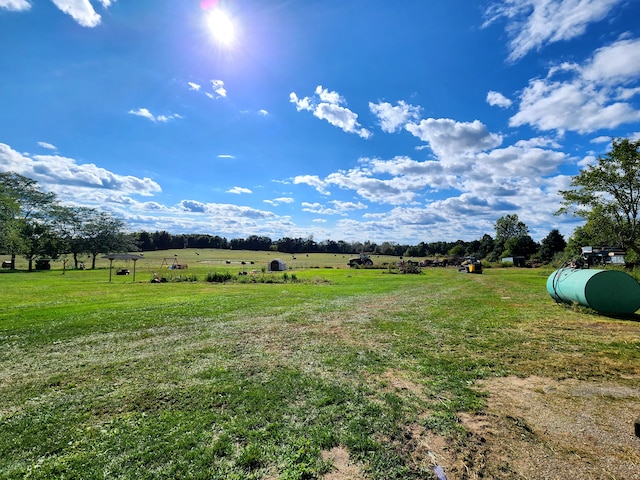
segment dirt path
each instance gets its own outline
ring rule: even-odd
[[[471,433],[469,451],[460,460],[463,467],[454,465],[448,478],[537,479],[640,479],[640,438],[635,436],[634,422],[640,415],[640,378],[637,388],[622,387],[611,383],[597,383],[574,380],[559,381],[538,377],[521,378],[507,377],[493,379],[482,384],[481,388],[489,393],[486,414],[479,416],[460,415],[460,419]]]

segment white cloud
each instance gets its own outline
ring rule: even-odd
[[[530,148],[539,147],[547,147],[559,149],[561,146],[557,141],[551,138],[545,137],[535,137],[530,139],[524,139],[516,141],[515,146],[526,149]]]
[[[94,27],[100,24],[101,20],[101,16],[95,11],[89,0],[52,0],[53,3],[63,12],[69,15],[80,25],[86,27]]]
[[[307,97],[299,98],[295,92],[290,93],[290,102],[295,104],[297,111],[312,111],[317,118],[325,120],[332,125],[337,127],[348,133],[354,133],[361,137],[366,139],[371,136],[371,132],[357,123],[358,115],[342,105],[346,102],[337,92],[329,91],[320,85],[316,87],[314,99]]]
[[[264,109],[260,109],[259,111],[258,109],[258,114],[262,116],[268,116],[269,114],[269,112],[268,111]]]
[[[138,116],[149,119],[154,122],[158,122],[165,123],[173,119],[178,119],[182,118],[180,114],[160,115],[157,116],[153,114],[146,108],[139,108],[136,110],[131,109],[128,113],[133,115]]]
[[[149,178],[142,178],[114,173],[93,164],[79,164],[73,159],[56,155],[37,155],[31,156],[18,153],[8,145],[0,143],[0,170],[15,172],[38,181],[47,189],[59,194],[67,191],[70,197],[61,199],[65,200],[76,199],[84,189],[84,195],[89,191],[95,192],[91,196],[97,191],[110,191],[110,194],[135,194],[145,196],[150,196],[161,191],[161,186]]]
[[[516,61],[527,55],[532,50],[537,50],[548,44],[571,39],[583,35],[589,24],[603,20],[612,9],[623,1],[621,0],[505,0],[492,3],[486,11],[485,27],[501,19],[507,20],[506,30],[511,38],[509,44],[510,52],[508,58],[512,61]]]
[[[234,186],[234,187],[226,191],[226,193],[239,194],[249,194],[253,193],[250,189],[242,187],[236,186]]]
[[[449,119],[438,119],[430,118],[421,120],[418,124],[410,123],[405,127],[407,131],[424,141],[428,142],[432,150],[440,157],[452,156],[483,151],[499,146],[502,142],[502,136],[490,132],[484,124],[477,120],[470,122],[459,122]]]
[[[275,218],[275,213],[241,205],[237,205],[225,203],[206,203],[195,200],[181,200],[173,210],[178,214],[190,213],[199,214],[205,214],[211,217],[212,220],[226,226],[227,229],[232,229],[244,226],[249,226],[252,224],[247,224],[246,220],[254,221]]]
[[[599,50],[583,65],[565,63],[550,69],[546,78],[539,78],[531,80],[520,96],[519,110],[510,120],[510,126],[516,127],[528,124],[540,130],[556,130],[561,134],[567,130],[583,133],[590,133],[602,128],[615,128],[622,124],[640,120],[640,112],[631,104],[622,100],[638,93],[640,79],[640,39],[633,40],[621,40]],[[622,91],[616,82],[623,82],[628,87]]]
[[[227,97],[227,92],[224,85],[224,81],[222,80],[217,79],[215,80],[211,80],[212,88],[214,92],[215,93],[215,98],[223,98]],[[212,98],[214,98],[212,94],[206,93]]]
[[[201,85],[198,84],[193,82],[188,82],[189,88],[189,90],[199,91],[201,89]]]
[[[419,119],[421,108],[410,105],[403,101],[399,101],[397,105],[393,106],[387,102],[380,102],[376,104],[372,102],[369,103],[370,111],[378,117],[382,131],[388,133],[394,133],[404,127],[410,121]]]
[[[529,147],[508,146],[504,148],[493,150],[487,153],[483,152],[477,155],[478,166],[475,167],[481,171],[474,176],[479,179],[484,176],[492,176],[498,182],[505,178],[511,178],[515,179],[524,178],[533,180],[545,176],[551,175],[556,172],[559,165],[567,161],[568,154],[539,148]]]
[[[345,218],[338,221],[333,234],[358,239],[394,240],[424,238],[426,227],[430,238],[479,238],[484,233],[492,232],[495,220],[505,214],[517,212],[531,229],[532,233],[544,237],[549,231],[537,232],[540,225],[570,224],[575,219],[559,219],[553,215],[560,201],[557,193],[560,188],[567,188],[571,177],[559,175],[560,165],[576,164],[578,160],[561,151],[556,138],[540,136],[520,141],[498,149],[503,137],[493,134],[480,122],[463,123],[445,119],[432,120],[413,125],[414,131],[430,142],[436,158],[421,161],[405,156],[398,156],[387,160],[378,158],[361,158],[358,166],[347,171],[336,171],[323,178],[315,176],[301,176],[294,179],[294,184],[309,184],[326,195],[334,188],[351,191],[361,199],[341,205],[333,202],[304,202],[301,207],[307,212],[320,215],[338,215]],[[370,203],[395,207],[386,212],[360,213],[351,203],[366,206]],[[362,221],[352,217],[358,211]],[[441,195],[445,191],[448,198],[443,199]]]
[[[335,172],[327,176],[326,183],[334,185],[342,189],[353,190],[360,196],[369,201],[377,203],[397,205],[402,204],[413,203],[416,199],[416,189],[423,189],[425,180],[421,178],[417,183],[413,181],[411,177],[400,176],[387,179],[376,178],[370,170],[366,169],[357,168],[344,172]]]
[[[57,150],[57,147],[54,145],[47,142],[38,142],[38,145],[42,147],[43,148],[50,150]]]
[[[224,159],[235,159],[235,157],[234,155],[226,154],[221,154],[217,155],[217,158]]]
[[[614,98],[618,100],[622,100],[624,101],[629,100],[636,96],[640,94],[640,87],[631,88],[617,87],[616,92]]]
[[[297,111],[303,111],[301,110],[312,111],[313,107],[309,98],[310,97],[305,97],[300,99],[295,92],[290,92],[290,103],[294,103],[296,107]]]
[[[301,175],[293,178],[293,183],[297,185],[298,184],[305,184],[309,185],[313,187],[320,193],[324,195],[328,195],[327,186],[325,182],[320,179],[317,175]]]
[[[497,106],[503,108],[507,108],[511,106],[513,102],[509,99],[499,92],[493,91],[488,91],[486,99],[487,103],[491,106]]]
[[[328,202],[334,206],[332,207],[327,207],[319,203],[314,203],[302,202],[302,210],[312,213],[324,215],[339,215],[346,216],[350,211],[357,210],[362,210],[368,208],[366,205],[361,202],[350,202],[334,200],[335,201]]]
[[[263,219],[276,217],[274,213],[240,205],[230,204],[206,203],[193,200],[183,200],[177,205],[178,211],[183,211],[197,213],[205,213],[215,217],[233,219],[237,217],[255,219]]]
[[[25,11],[30,9],[32,4],[27,0],[0,0],[0,8],[11,11]]]
[[[69,15],[80,25],[84,27],[94,27],[100,24],[101,20],[101,16],[97,13],[89,0],[51,0],[56,7],[64,13]],[[31,9],[31,3],[27,0],[0,0],[0,9],[12,11],[25,11]],[[104,9],[108,8],[116,0],[98,0]]]
[[[294,199],[290,197],[280,197],[272,200],[268,199],[263,200],[263,202],[271,205],[275,207],[276,206],[280,205],[282,203],[289,204],[294,202]]]
[[[637,81],[640,74],[640,39],[619,40],[611,45],[596,50],[591,60],[585,67],[582,72],[582,77],[585,81],[600,84],[612,84],[625,83],[633,81]]]

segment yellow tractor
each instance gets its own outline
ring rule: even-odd
[[[474,257],[465,257],[464,261],[459,265],[458,269],[460,272],[471,273],[482,274],[483,267],[481,262]]]

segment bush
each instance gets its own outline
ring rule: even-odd
[[[198,278],[196,274],[191,274],[185,275],[187,274],[183,275],[170,275],[169,279],[169,282],[177,283],[184,282],[197,282]]]
[[[218,273],[220,272],[209,272],[206,277],[206,281],[212,283],[224,283],[233,279],[232,275],[228,272]]]
[[[422,273],[421,267],[417,264],[413,262],[401,262],[397,267],[400,272],[400,273],[407,274],[418,274]]]

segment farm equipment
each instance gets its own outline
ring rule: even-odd
[[[348,262],[348,266],[352,268],[358,266],[370,267],[373,266],[373,262],[369,255],[363,253],[359,253],[361,254],[357,257],[350,258]]]
[[[471,273],[482,274],[483,267],[481,261],[476,259],[475,257],[465,257],[464,261],[458,266],[458,271],[467,273]]]
[[[581,248],[582,254],[580,259],[587,268],[591,266],[598,265],[603,266],[608,265],[625,266],[625,256],[627,252],[624,249],[612,247],[597,247],[587,246]]]

